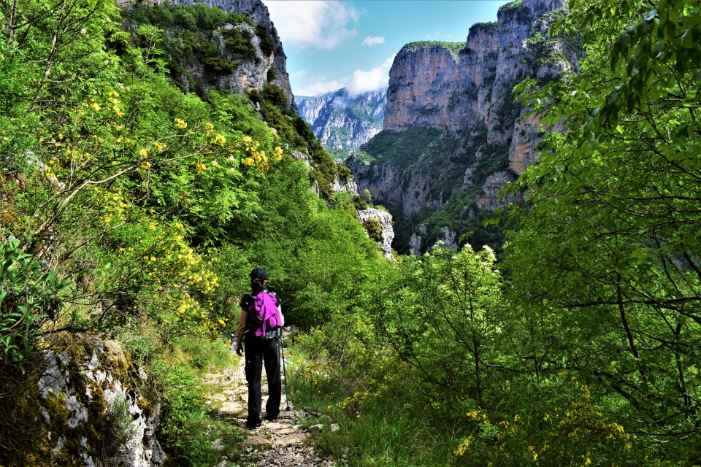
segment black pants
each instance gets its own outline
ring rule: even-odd
[[[245,343],[245,372],[248,385],[248,414],[247,425],[251,426],[261,422],[261,381],[262,367],[264,362],[268,385],[268,400],[266,406],[266,418],[273,419],[278,417],[281,397],[280,352],[280,343],[279,339],[268,340],[247,335]]]

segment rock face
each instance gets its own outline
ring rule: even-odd
[[[140,387],[147,387],[146,374],[130,364],[129,359],[118,343],[95,336],[78,335],[61,337],[60,351],[46,350],[42,353],[43,364],[37,378],[17,402],[26,415],[36,413],[33,434],[35,445],[25,459],[31,465],[38,456],[41,465],[116,465],[134,467],[160,466],[165,462],[165,455],[156,438],[160,409],[158,404],[151,403],[147,394]]]
[[[222,90],[235,92],[260,91],[268,84],[273,84],[281,89],[290,107],[294,102],[286,66],[286,57],[278,33],[270,17],[268,9],[261,0],[169,0],[147,0],[139,3],[153,5],[163,4],[182,5],[200,4],[219,8],[230,13],[241,13],[249,17],[253,24],[229,24],[217,31],[211,31],[213,44],[219,51],[220,59],[225,60],[231,58],[224,36],[234,30],[249,36],[254,55],[241,60],[237,57],[235,70],[231,70],[226,67],[212,68],[211,64],[192,61],[184,66],[186,73],[181,73],[177,78],[186,90],[199,90],[198,85],[212,86]],[[140,2],[134,0],[118,0],[119,5],[125,8]],[[173,35],[178,35],[179,31],[166,31]]]
[[[386,258],[392,259],[392,243],[395,237],[393,226],[392,216],[389,212],[374,208],[367,208],[369,209],[359,210],[357,214],[359,219],[364,225],[369,236],[378,243],[378,245],[383,252]]]
[[[325,148],[343,159],[351,152],[357,149],[382,130],[383,124],[386,100],[386,88],[357,95],[351,95],[345,88],[315,97],[308,97],[296,96],[295,100],[298,113],[310,126]]]
[[[369,189],[375,201],[389,207],[400,225],[398,250],[424,250],[439,239],[446,239],[445,228],[457,235],[451,235],[453,242],[465,232],[476,232],[482,218],[510,201],[499,197],[501,188],[522,173],[528,165],[534,162],[539,133],[537,116],[529,116],[512,95],[513,86],[529,76],[545,83],[576,67],[577,59],[558,42],[548,37],[548,29],[556,10],[563,8],[564,0],[521,0],[500,7],[496,23],[477,23],[470,28],[466,43],[419,42],[408,44],[397,54],[391,69],[383,131],[361,148],[371,156],[349,161],[360,190]]]

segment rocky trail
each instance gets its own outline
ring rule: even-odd
[[[245,430],[247,410],[247,385],[245,377],[245,360],[240,357],[238,365],[220,372],[207,374],[203,382],[209,387],[208,401],[222,418],[230,420],[245,431],[246,437],[244,444],[244,466],[283,466],[328,467],[336,465],[333,461],[318,454],[311,443],[310,432],[299,424],[308,414],[300,410],[294,410],[290,402],[291,411],[286,410],[288,403],[283,393],[280,415],[275,422],[264,421],[261,427],[253,431]],[[267,383],[264,372],[262,384],[263,399],[262,405],[264,408],[267,398]],[[239,464],[223,460],[217,467],[225,467]]]

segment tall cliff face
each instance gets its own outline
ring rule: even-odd
[[[382,130],[386,101],[386,88],[357,95],[351,95],[345,88],[336,91],[313,97],[296,96],[295,100],[298,113],[310,126],[325,148],[335,154],[339,159],[343,159]]]
[[[125,8],[132,8],[130,16],[137,23],[149,22],[165,30],[166,34],[164,43],[173,77],[184,89],[204,93],[211,88],[227,91],[240,92],[261,91],[270,83],[280,88],[290,108],[294,103],[286,67],[286,56],[276,29],[272,22],[267,8],[261,0],[172,0],[168,2],[157,0],[138,2],[130,0],[120,0],[120,5]],[[228,17],[197,10],[189,16],[173,10],[163,13],[168,8],[194,5],[216,7],[228,13]]]
[[[288,99],[288,104],[293,105],[293,96],[286,67],[286,58],[281,41],[265,4],[260,0],[172,0],[172,3],[185,5],[189,4],[200,3],[213,7],[218,7],[227,12],[243,13],[251,18],[268,36],[273,41],[269,50],[263,48],[262,52],[267,65],[260,69],[259,78],[256,82],[255,88],[260,90],[264,84],[271,83],[282,89]]]
[[[447,229],[477,244],[485,238],[473,238],[483,217],[508,201],[497,197],[500,188],[520,175],[535,158],[535,146],[538,140],[538,118],[528,115],[512,97],[512,87],[529,76],[545,82],[576,65],[576,58],[567,56],[558,42],[548,38],[548,28],[555,11],[562,8],[565,0],[523,0],[502,6],[496,23],[478,23],[470,28],[466,43],[417,42],[405,45],[396,57],[391,69],[383,131],[364,146],[365,156],[349,161],[360,190],[367,188],[378,202],[387,205],[402,226],[398,238],[400,250],[408,250],[411,238],[423,237],[424,247],[444,235]]]

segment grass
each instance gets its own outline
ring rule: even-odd
[[[425,412],[425,404],[418,403],[412,390],[401,385],[401,372],[387,371],[387,381],[382,382],[380,390],[365,390],[357,388],[355,393],[348,391],[354,385],[342,377],[326,373],[323,367],[317,367],[318,361],[316,355],[312,361],[299,348],[293,347],[288,352],[288,373],[290,377],[291,397],[297,406],[315,414],[303,422],[306,427],[321,424],[325,427],[315,435],[314,441],[322,452],[341,460],[342,465],[359,466],[395,466],[399,467],[448,465],[453,457],[452,452],[457,442],[447,432],[439,433]],[[331,424],[338,424],[336,432],[329,429]],[[310,370],[316,375],[310,377]]]
[[[203,377],[208,373],[218,371],[238,364],[238,357],[233,354],[227,340],[223,338],[212,339],[198,336],[178,336],[163,342],[159,340],[157,331],[147,326],[141,326],[137,328],[124,330],[118,337],[130,352],[134,361],[149,368],[151,390],[159,396],[162,407],[161,421],[157,436],[170,459],[171,465],[196,466],[216,465],[225,455],[228,460],[240,459],[241,453],[241,442],[245,439],[242,431],[231,422],[220,418],[206,402],[205,394],[218,389],[202,384]],[[218,440],[219,448],[214,447],[214,440]]]

